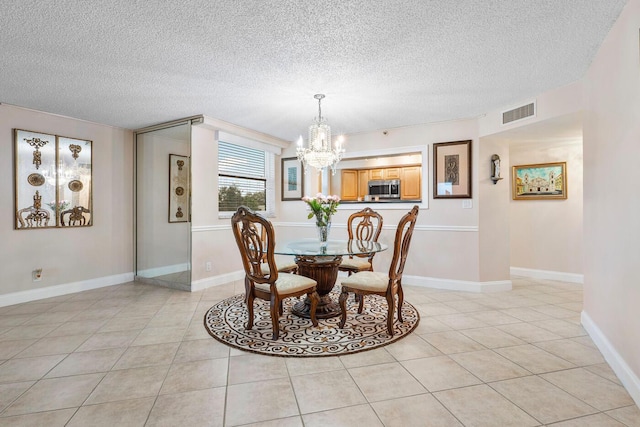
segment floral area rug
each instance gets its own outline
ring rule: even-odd
[[[279,318],[280,335],[278,340],[272,340],[272,329],[268,301],[256,299],[254,303],[254,325],[252,330],[246,330],[248,315],[243,293],[218,302],[206,312],[203,324],[211,336],[223,343],[241,350],[267,355],[289,357],[319,357],[349,354],[373,349],[390,344],[410,334],[419,323],[419,312],[405,300],[403,307],[403,323],[394,322],[394,337],[387,334],[386,325],[387,302],[384,298],[373,295],[366,296],[363,313],[357,314],[357,304],[350,295],[347,306],[348,310],[347,321],[344,329],[338,329],[340,316],[327,319],[318,319],[319,327],[313,327],[310,319],[301,318],[290,311],[299,298],[289,298],[284,300],[283,315]],[[336,301],[339,295],[338,291],[334,290],[331,295]]]

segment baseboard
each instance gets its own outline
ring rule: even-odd
[[[566,282],[584,284],[584,274],[579,274],[562,272],[543,270],[532,269],[516,267],[510,267],[510,274],[516,276],[528,277],[532,278],[541,279],[561,281]]]
[[[135,276],[134,281],[141,283],[177,290],[191,292],[191,283],[182,283],[175,281],[165,280],[157,278],[148,278],[140,276]]]
[[[178,264],[140,270],[138,271],[137,275],[142,277],[151,278],[187,271],[190,269],[189,263],[182,263]]]
[[[640,378],[636,375],[597,325],[584,310],[581,314],[581,321],[583,326],[604,357],[607,362],[618,377],[636,404],[640,407]]]
[[[415,286],[419,286],[440,289],[475,292],[489,292],[511,290],[512,286],[511,280],[486,282],[475,282],[417,276],[403,275],[403,284]],[[238,271],[211,277],[192,282],[191,291],[197,291],[211,287],[225,284],[239,280],[243,280],[244,276],[244,271],[240,270]],[[347,273],[339,273],[339,278],[347,277]]]
[[[0,296],[0,307],[48,298],[129,282],[134,280],[134,273],[116,275],[42,288],[11,293]],[[417,276],[403,275],[403,284],[440,289],[474,292],[487,292],[508,290],[512,289],[511,281],[475,282]],[[193,281],[191,287],[191,292],[202,290],[210,287],[222,285],[245,278],[243,270],[236,271]]]
[[[466,281],[418,276],[403,275],[403,284],[417,286],[439,289],[472,292],[487,292],[506,291],[512,289],[512,283],[510,280],[498,281],[482,282]]]
[[[131,272],[122,274],[103,277],[70,283],[23,291],[0,295],[0,307],[28,302],[48,298],[89,290],[110,286],[133,281],[135,275]]]
[[[223,285],[231,282],[244,279],[245,274],[243,270],[239,270],[237,271],[223,274],[202,279],[196,281],[192,281],[191,286],[191,291],[193,292],[202,290],[210,287]]]

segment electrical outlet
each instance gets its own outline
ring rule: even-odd
[[[205,270],[208,272],[210,272],[212,268],[212,265],[210,261],[207,261],[205,264]]]
[[[467,199],[462,201],[462,208],[465,209],[471,209],[473,205],[471,199]]]
[[[32,271],[32,279],[34,282],[39,281],[41,281],[42,277],[42,268],[40,268]]]

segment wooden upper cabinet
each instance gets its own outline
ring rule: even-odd
[[[368,188],[369,174],[369,170],[358,170],[358,197],[363,197],[368,194],[369,189]]]
[[[341,175],[341,199],[347,201],[353,201],[357,200],[358,194],[358,170],[342,170]]]
[[[401,173],[401,200],[417,200],[421,199],[421,166],[413,166],[411,167],[403,167]]]
[[[369,172],[369,179],[372,180],[380,180],[384,179],[384,169],[370,169]]]
[[[388,169],[384,169],[384,179],[401,179],[401,169],[399,168],[386,168]]]
[[[369,169],[369,179],[372,180],[398,179],[401,179],[401,168],[381,168],[377,169]]]

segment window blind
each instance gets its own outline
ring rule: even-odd
[[[268,158],[274,157],[260,150],[219,141],[219,212],[226,212],[235,211],[241,204],[257,211],[267,211],[268,200],[267,193],[268,186],[267,165]]]

